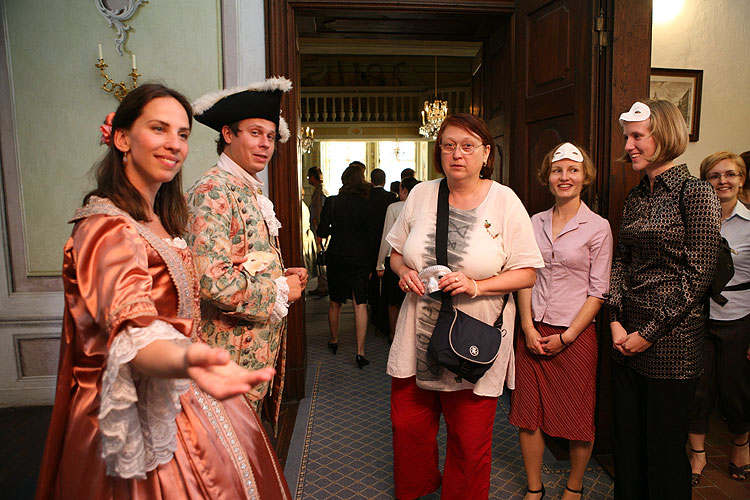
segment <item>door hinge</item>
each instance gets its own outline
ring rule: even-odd
[[[598,34],[598,43],[600,47],[609,47],[611,43],[611,32],[606,30],[606,20],[603,14],[601,13],[597,16],[595,24],[595,30]]]

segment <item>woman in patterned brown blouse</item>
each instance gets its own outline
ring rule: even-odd
[[[687,127],[679,110],[671,103],[662,99],[637,102],[619,118],[626,139],[624,159],[635,171],[647,174],[626,198],[618,245],[611,274],[609,308],[613,346],[613,380],[616,499],[650,500],[691,499],[691,470],[685,449],[688,431],[689,410],[697,379],[703,371],[702,358],[705,321],[703,300],[714,272],[721,227],[719,202],[711,185],[691,176],[686,165],[675,165],[674,159],[685,151],[688,139]],[[679,210],[682,195],[685,217]]]

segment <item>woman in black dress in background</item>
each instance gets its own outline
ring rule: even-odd
[[[349,299],[353,300],[357,349],[355,360],[360,370],[369,363],[365,356],[364,348],[367,323],[367,287],[369,271],[374,265],[372,257],[374,251],[370,248],[372,225],[367,198],[372,186],[365,181],[364,168],[360,163],[354,162],[342,174],[342,185],[338,195],[327,198],[324,204],[317,233],[322,238],[332,236],[325,254],[328,273],[328,284],[330,300],[328,313],[330,333],[328,346],[335,355],[338,347],[338,331],[341,307]]]

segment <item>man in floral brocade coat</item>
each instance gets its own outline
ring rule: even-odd
[[[288,79],[277,77],[245,87],[225,90],[203,96],[193,104],[196,120],[219,132],[217,164],[200,177],[189,190],[188,199],[191,215],[187,240],[194,252],[201,293],[201,337],[207,344],[226,348],[238,364],[251,370],[275,365],[277,372],[275,380],[256,386],[246,396],[260,413],[264,397],[268,394],[270,418],[273,424],[277,424],[285,374],[286,318],[289,305],[299,298],[307,282],[307,271],[303,268],[284,268],[278,236],[281,225],[274,213],[273,204],[264,194],[264,186],[256,175],[265,168],[273,155],[276,141],[286,142],[290,136],[287,124],[280,116],[281,95],[292,88]]]

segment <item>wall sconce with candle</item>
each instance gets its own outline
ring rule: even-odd
[[[303,154],[307,154],[311,153],[314,140],[314,130],[307,126],[306,128],[300,137],[300,147]]]
[[[137,72],[136,55],[132,53],[132,64],[130,76],[132,80],[132,87],[128,88],[124,81],[116,82],[109,77],[105,72],[105,69],[109,66],[104,62],[101,43],[98,46],[98,61],[94,66],[99,69],[104,82],[101,88],[107,92],[112,93],[120,101],[122,101],[129,91],[137,88],[137,80],[142,75]]]

